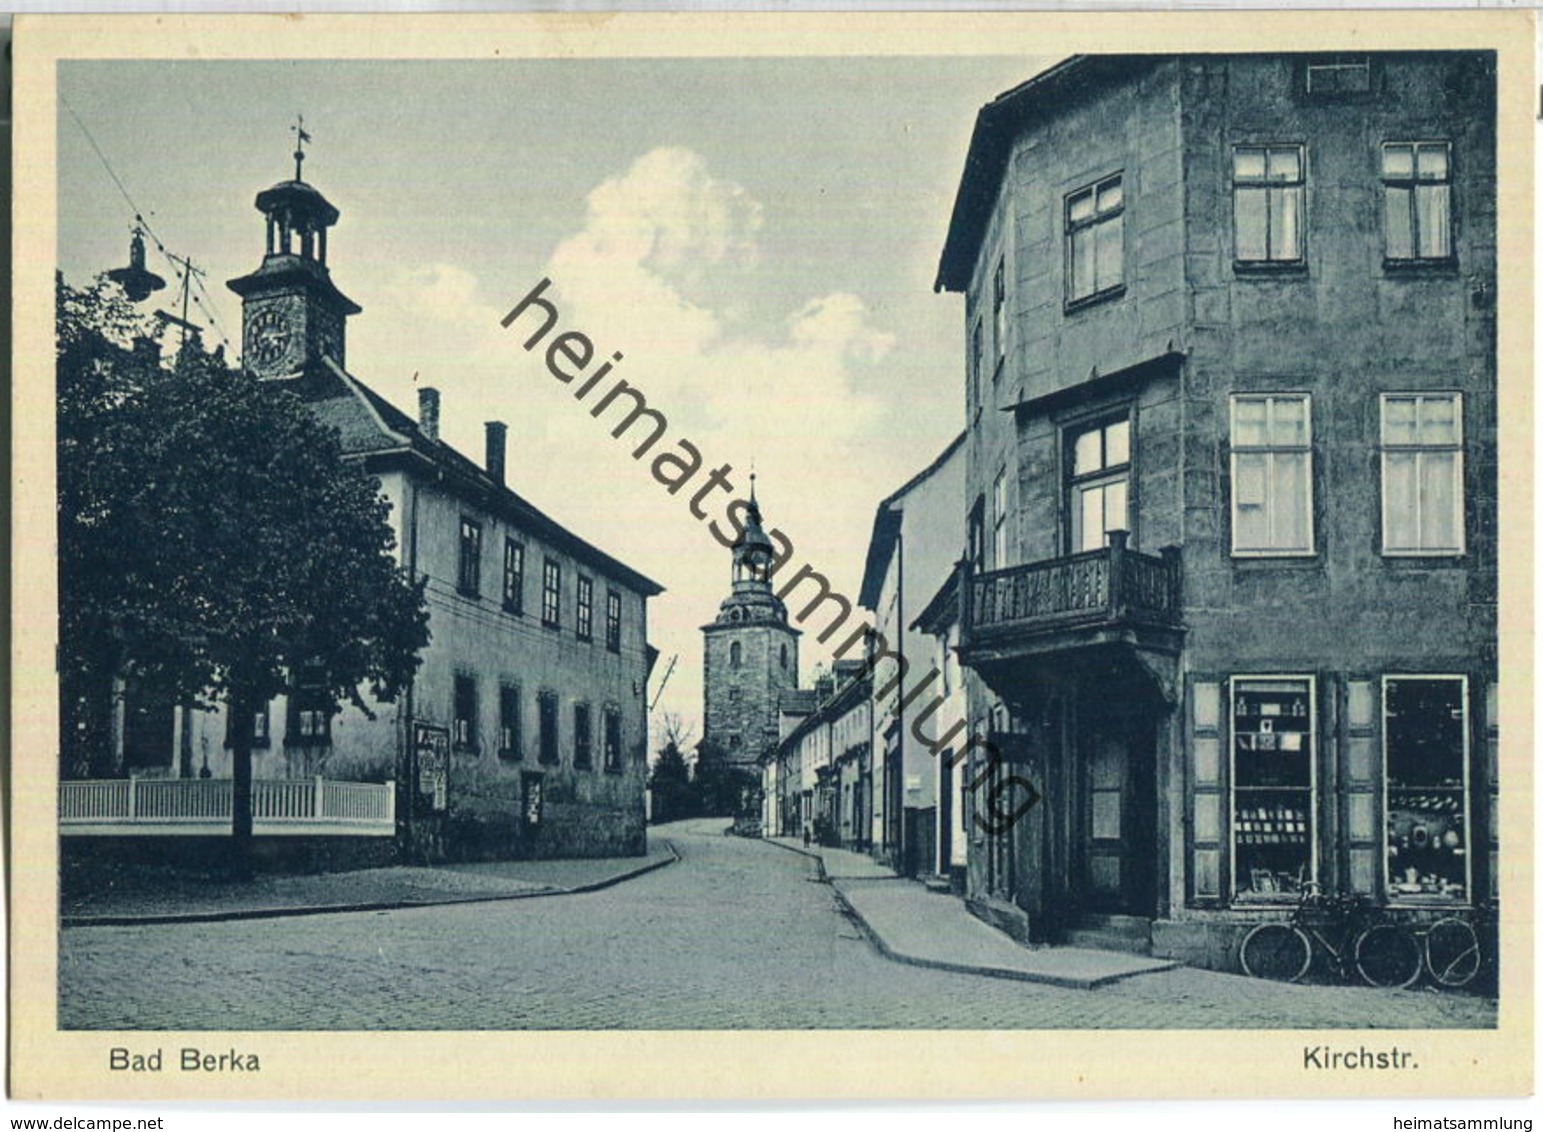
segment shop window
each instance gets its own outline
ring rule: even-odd
[[[475,679],[469,675],[457,675],[454,680],[452,740],[457,748],[463,750],[475,750],[477,746],[477,697]]]
[[[1452,255],[1450,149],[1447,142],[1397,142],[1383,144],[1381,174],[1383,183],[1385,255],[1390,264],[1449,259]]]
[[[1468,715],[1466,678],[1455,676],[1428,677],[1384,677],[1384,718],[1387,878],[1389,899],[1401,902],[1466,901],[1471,887],[1468,814]]]
[[[1279,146],[1239,146],[1234,149],[1233,174],[1235,256],[1239,265],[1280,264],[1299,264],[1303,258],[1303,219],[1305,190],[1304,155],[1301,145]]]
[[[591,711],[588,704],[575,704],[574,715],[574,753],[573,766],[580,769],[589,769],[592,765]]]
[[[1293,900],[1304,881],[1316,879],[1316,808],[1315,801],[1316,725],[1313,680],[1305,678],[1236,678],[1231,681],[1232,715],[1232,890],[1239,900]]]
[[[1129,530],[1128,496],[1131,470],[1130,425],[1128,416],[1079,429],[1069,435],[1067,444],[1068,462],[1067,502],[1071,553],[1098,550],[1107,545],[1107,534],[1113,530]]]
[[[506,685],[500,688],[500,758],[512,761],[518,761],[523,757],[522,748],[520,692],[518,687]]]
[[[580,641],[591,641],[593,636],[593,581],[589,578],[580,575],[577,580],[577,614],[576,635]]]
[[[1462,419],[1460,394],[1389,394],[1382,396],[1381,445],[1384,555],[1452,555],[1464,553],[1464,504],[1462,488]]]
[[[611,772],[619,772],[622,768],[621,716],[617,709],[607,708],[604,714],[604,770]]]
[[[555,764],[559,762],[558,709],[558,698],[554,692],[543,692],[538,696],[539,761],[545,764]]]
[[[609,651],[619,653],[621,644],[621,596],[616,590],[608,590],[607,595],[605,635],[606,633],[606,646]]]
[[[1232,548],[1234,555],[1305,555],[1313,553],[1311,430],[1310,398],[1303,394],[1235,396],[1232,400],[1231,445],[1232,501]]]
[[[463,517],[460,524],[459,559],[457,581],[458,590],[465,596],[476,597],[480,589],[481,525],[477,521]]]
[[[503,606],[507,612],[518,614],[523,612],[524,555],[524,548],[522,544],[513,539],[506,539],[504,561]]]
[[[1067,302],[1073,303],[1114,294],[1123,288],[1123,178],[1118,174],[1070,194],[1065,199],[1067,283]]]
[[[545,558],[543,570],[542,625],[549,628],[558,628],[560,624],[561,588],[561,565],[550,558]]]

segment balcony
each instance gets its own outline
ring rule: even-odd
[[[1128,549],[1128,532],[1114,531],[1107,548],[975,575],[966,574],[962,615],[963,645],[971,663],[1123,643],[1165,653],[1177,652],[1182,634],[1180,558],[1178,548],[1166,548],[1159,558]]]

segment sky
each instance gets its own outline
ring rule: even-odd
[[[687,491],[672,497],[571,395],[499,320],[544,277],[564,330],[581,330],[670,423],[669,439],[687,437],[743,493],[753,466],[763,513],[840,592],[856,599],[876,504],[928,464],[963,427],[963,298],[931,290],[976,110],[1055,60],[1009,57],[296,62],[166,61],[63,62],[58,71],[58,265],[76,285],[125,262],[135,203],[166,248],[205,270],[208,296],[192,308],[240,353],[240,302],[223,284],[260,264],[265,232],[255,193],[292,176],[295,114],[312,136],[303,173],[343,214],[328,238],[332,280],[364,310],[348,322],[348,370],[408,413],[416,413],[416,384],[441,390],[441,437],[481,463],[485,420],[509,422],[508,484],[582,537],[661,583],[667,592],[650,603],[650,640],[661,652],[650,695],[678,657],[655,713],[676,712],[700,738],[702,627],[730,590],[730,555],[688,511]],[[804,633],[803,682],[829,650]],[[152,246],[149,267],[170,280],[171,271]],[[173,306],[170,287],[145,305]]]

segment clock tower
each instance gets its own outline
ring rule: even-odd
[[[226,284],[243,299],[243,367],[261,379],[302,377],[325,357],[344,367],[345,318],[362,310],[332,283],[327,265],[327,234],[341,214],[319,191],[302,180],[303,144],[310,139],[301,122],[296,126],[295,177],[259,192],[254,203],[266,218],[266,252],[259,269]]]

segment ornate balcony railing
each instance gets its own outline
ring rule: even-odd
[[[234,783],[228,779],[127,779],[62,781],[59,785],[59,829],[64,835],[217,835],[231,831]],[[353,836],[389,836],[395,833],[395,785],[314,779],[255,779],[252,783],[251,805],[254,834],[319,834]]]
[[[1181,601],[1179,551],[1168,547],[1159,558],[1128,549],[1126,531],[1110,533],[1110,546],[1099,550],[967,576],[963,624],[968,641],[1019,631],[1055,630],[1085,625],[1108,626],[1131,623],[1173,628],[1180,624]]]

